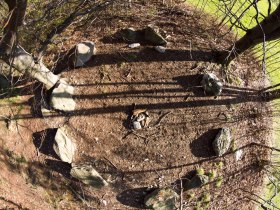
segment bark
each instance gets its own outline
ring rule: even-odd
[[[22,73],[26,72],[32,77],[43,83],[47,89],[51,88],[58,82],[59,78],[58,76],[53,74],[42,62],[35,61],[33,57],[28,53],[20,46],[18,45],[17,40],[17,33],[18,27],[22,25],[27,5],[27,0],[5,0],[9,8],[9,16],[4,27],[4,32],[3,37],[0,42],[0,58],[9,65],[13,67],[17,70]]]
[[[221,52],[218,56],[218,60],[228,65],[234,58],[248,49],[257,45],[258,44],[262,43],[264,40],[264,33],[265,35],[265,41],[270,41],[275,40],[280,38],[280,3],[279,5],[275,11],[268,16],[258,25],[257,25],[253,28],[248,30],[245,35],[240,39],[233,45],[225,51]]]

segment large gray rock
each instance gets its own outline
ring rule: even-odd
[[[66,83],[68,82],[61,80],[58,86],[59,87],[54,88],[51,95],[50,100],[50,106],[54,109],[66,112],[70,112],[75,110],[76,103],[75,102],[72,97],[72,96],[74,92],[74,87]]]
[[[138,33],[134,28],[124,28],[126,29],[122,29],[120,32],[121,36],[124,41],[132,42],[136,42],[137,40],[138,35],[139,31]]]
[[[221,94],[223,85],[222,84],[216,75],[212,73],[205,73],[201,82],[201,84],[203,88],[206,93],[212,95],[217,96]]]
[[[156,45],[166,45],[167,43],[167,42],[161,35],[159,31],[159,28],[156,26],[152,25],[148,25],[145,29],[145,39]]]
[[[221,156],[227,152],[231,144],[231,138],[230,129],[228,128],[221,128],[214,141],[213,142],[213,148],[217,156]]]
[[[73,165],[72,170],[71,168],[70,174],[75,178],[76,178],[84,183],[92,186],[96,188],[100,188],[109,185],[91,165],[83,164],[81,165]]]
[[[86,62],[90,60],[92,56],[96,54],[96,50],[95,43],[90,41],[85,41],[80,43],[75,46],[75,61],[74,65],[75,67],[79,67],[84,66]]]
[[[56,134],[54,143],[53,148],[57,155],[59,156],[61,160],[65,162],[72,163],[76,148],[76,145],[67,135],[66,129],[63,127],[58,129]]]
[[[152,192],[145,197],[145,205],[149,208],[151,208],[157,210],[172,210],[176,209],[176,202],[179,197],[179,195],[173,190],[169,188],[164,188],[162,189],[157,189]]]
[[[205,175],[196,174],[187,184],[185,188],[186,188],[186,190],[192,189],[194,188],[198,188],[208,183],[209,181],[209,177]]]

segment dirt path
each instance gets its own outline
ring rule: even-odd
[[[36,205],[45,205],[44,209],[62,208],[107,209],[143,208],[142,200],[147,188],[152,188],[173,185],[179,178],[190,175],[196,168],[202,168],[207,172],[215,169],[223,184],[217,188],[215,179],[208,185],[192,192],[196,195],[188,199],[190,192],[186,192],[183,197],[187,206],[192,208],[200,204],[211,209],[253,209],[250,193],[255,193],[261,184],[263,175],[257,166],[258,158],[267,158],[267,151],[251,143],[265,144],[268,137],[269,118],[262,113],[268,113],[268,106],[250,97],[264,84],[260,68],[249,58],[244,58],[232,65],[231,83],[226,82],[222,95],[217,98],[205,95],[200,85],[201,75],[205,70],[213,72],[222,78],[221,66],[214,63],[211,48],[219,49],[229,45],[230,36],[222,40],[216,37],[221,34],[213,25],[201,21],[209,18],[188,7],[183,10],[169,9],[158,4],[140,5],[137,11],[125,14],[117,14],[114,18],[105,13],[89,28],[74,33],[73,38],[66,43],[68,46],[85,39],[96,41],[98,53],[85,68],[73,69],[62,73],[76,89],[74,98],[77,103],[77,110],[70,115],[67,125],[71,128],[72,134],[78,145],[78,153],[75,158],[75,162],[90,162],[110,184],[109,188],[96,190],[73,180],[69,175],[70,166],[61,162],[48,152],[51,147],[48,143],[52,137],[54,130],[49,129],[50,123],[59,119],[42,119],[34,111],[34,100],[26,101],[34,95],[27,96],[23,94],[15,99],[15,105],[7,101],[1,102],[2,115],[16,117],[18,125],[10,130],[5,129],[7,121],[1,121],[2,159],[1,165],[6,169],[0,174],[5,181],[0,183],[1,196],[12,202],[6,202],[0,207],[13,206],[13,202],[31,209],[36,209]],[[151,45],[145,44],[136,49],[127,49],[127,44],[114,37],[115,32],[125,27],[143,28],[150,23],[157,25],[170,36],[166,54],[161,54],[155,51]],[[234,153],[230,152],[220,158],[215,157],[211,144],[220,127],[230,127],[234,142],[233,149],[242,148],[243,153],[241,161],[236,161]],[[147,109],[152,120],[149,128],[132,132],[127,124],[133,107]],[[211,195],[211,202],[207,204],[200,200],[206,194]],[[5,185],[14,190],[17,195],[5,192]],[[20,181],[17,186],[9,177],[14,177]],[[43,143],[46,148],[45,152],[38,149]],[[33,196],[27,195],[34,192]]]

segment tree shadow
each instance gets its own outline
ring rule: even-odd
[[[53,148],[54,141],[57,130],[58,129],[47,129],[42,131],[33,133],[33,142],[35,146],[39,151],[40,152],[48,156],[55,157],[53,158],[59,159],[58,155],[55,152]]]
[[[124,191],[117,195],[117,200],[124,205],[129,206],[134,208],[143,209],[147,209],[147,208],[144,204],[144,200],[146,195],[154,191],[157,188],[153,188],[141,187],[143,188],[139,188],[129,189]]]
[[[34,84],[33,82],[30,83],[29,84],[27,79],[24,79],[20,77],[7,77],[7,83],[8,83],[6,88],[2,88],[2,90],[0,85],[0,99],[9,98],[7,97],[24,96],[33,94]]]
[[[142,49],[126,49],[121,52],[116,53],[96,54],[95,59],[90,60],[87,64],[88,67],[100,66],[105,65],[111,65],[120,63],[124,62],[128,63],[157,62],[165,62],[174,61],[172,62],[181,61],[203,61],[208,62],[213,61],[214,57],[213,56],[212,51],[192,50],[170,49],[166,49],[165,53],[159,53],[152,47],[146,47]]]
[[[174,77],[173,80],[177,81],[177,83],[181,85],[186,91],[192,91],[194,95],[199,97],[200,96],[205,96],[204,92],[201,86],[201,82],[203,75],[201,74],[197,74],[193,75],[190,75]]]
[[[198,138],[194,140],[190,143],[190,147],[192,154],[196,157],[203,157],[205,158],[215,156],[215,153],[212,146],[212,143],[218,133],[220,129],[212,129],[210,130],[209,130],[203,134]]]

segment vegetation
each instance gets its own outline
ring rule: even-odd
[[[267,16],[278,8],[279,10],[279,1],[256,1],[256,5],[253,5],[255,1],[220,1],[216,0],[210,1],[202,1],[196,0],[188,2],[202,9],[210,14],[215,15],[220,23],[220,27],[224,25],[230,28],[237,36],[239,38],[246,35],[246,31],[251,28],[257,27],[264,19]],[[263,63],[263,68],[269,76],[269,78],[274,86],[280,83],[279,65],[278,65],[280,57],[278,56],[280,48],[279,36],[275,41],[266,42],[266,44],[259,44],[253,48],[253,53],[258,60]],[[276,206],[280,206],[280,196],[273,196],[277,187],[272,182],[268,182],[266,193],[266,199],[269,199],[273,197],[272,201]],[[280,148],[280,141],[276,140],[280,138],[279,127],[279,117],[275,115],[273,123],[273,129],[275,140],[273,143],[276,148]],[[280,159],[278,150],[273,152],[274,161],[279,162]],[[278,112],[279,106],[279,99],[273,102],[273,109]],[[271,174],[279,180],[274,173],[269,173],[269,177]],[[216,185],[222,184],[218,179]],[[235,143],[231,149],[235,150]],[[259,39],[259,43],[263,42]],[[269,41],[269,39],[265,40]]]
[[[66,38],[59,36],[72,27],[73,31],[79,30],[79,27],[89,24],[97,18],[97,13],[102,13],[104,8],[108,8],[122,4],[116,0],[92,1],[59,1],[30,1],[27,7],[27,0],[6,0],[0,3],[2,7],[0,15],[0,22],[4,26],[1,30],[2,34],[0,45],[0,58],[12,68],[25,73],[43,83],[48,91],[52,91],[58,85],[62,82],[58,76],[53,73],[52,67],[48,68],[53,63],[49,62],[47,66],[44,66],[43,61],[44,56],[54,53],[58,47],[65,50],[63,44]],[[262,69],[264,73],[269,73],[272,81],[275,86],[270,87],[266,87],[255,95],[259,98],[272,99],[279,98],[280,92],[277,88],[280,83],[280,77],[273,77],[273,73],[277,72],[277,63],[274,58],[280,59],[277,55],[280,44],[280,27],[273,28],[276,24],[280,24],[276,21],[280,14],[280,7],[273,1],[236,1],[221,1],[215,0],[203,1],[199,1],[193,3],[209,12],[218,14],[217,22],[221,28],[226,25],[229,29],[228,33],[233,30],[237,35],[237,40],[233,45],[226,49],[216,49],[215,55],[216,59],[229,66],[231,61],[250,48],[254,47],[253,53],[255,57],[259,59],[262,64]],[[270,162],[263,161],[258,159],[258,166],[269,175],[269,187],[273,193],[273,197],[269,196],[270,200],[266,200],[264,205],[278,202],[276,196],[278,192],[279,170],[279,165],[277,159]],[[223,163],[219,158],[217,163],[211,164],[212,169],[206,175],[213,181],[216,188],[224,187],[224,178],[222,172],[227,166],[227,162]],[[11,166],[17,167],[28,162],[24,157],[16,155],[8,149],[4,154],[9,157]],[[195,204],[197,209],[207,208],[210,202],[213,199],[208,192],[198,198]],[[50,201],[55,208],[59,208],[59,202],[64,198],[54,196],[51,191],[46,191]],[[105,65],[100,67],[99,71],[102,83],[106,83],[103,79],[108,77],[111,81],[109,74],[109,67]],[[139,53],[131,53],[124,56],[120,53],[123,59],[136,62],[140,58]],[[106,159],[110,164],[109,168],[106,164],[106,169],[113,167],[117,174],[122,174],[122,180],[125,179],[125,172],[115,166],[111,161]],[[15,114],[15,120],[20,115],[24,108],[24,105],[19,105]],[[148,137],[132,132],[126,135],[132,134],[145,140],[145,145],[149,141]],[[225,114],[225,122],[229,123],[234,120],[234,116]],[[200,175],[205,175],[204,168],[198,167],[195,172]],[[119,62],[118,65],[121,70],[128,68],[125,62]],[[8,94],[8,97],[17,95],[17,91],[12,88]],[[231,148],[233,152],[237,150],[237,144],[234,138]],[[87,205],[83,190],[81,189],[83,197],[78,196],[81,201]],[[152,9],[147,13],[152,16],[157,14],[157,9]],[[241,84],[239,77],[230,79],[237,84]],[[168,113],[163,115],[159,120],[155,127],[159,126],[161,122]],[[35,178],[30,182],[34,185],[40,182]],[[101,87],[99,91],[103,94],[109,92]],[[13,75],[9,74],[9,79],[13,84]],[[52,75],[46,82],[44,75]],[[196,194],[189,194],[190,201]],[[143,161],[149,162],[150,156]],[[26,46],[24,51],[21,45]],[[256,113],[248,113],[251,115],[256,115]],[[38,154],[43,142],[38,149]],[[272,148],[274,152],[280,152]],[[133,170],[127,173],[133,174]],[[209,184],[205,187],[209,190]],[[125,80],[127,81],[130,71]],[[71,200],[73,195],[70,193]],[[33,72],[39,72],[37,75]],[[275,121],[279,120],[277,117]]]

